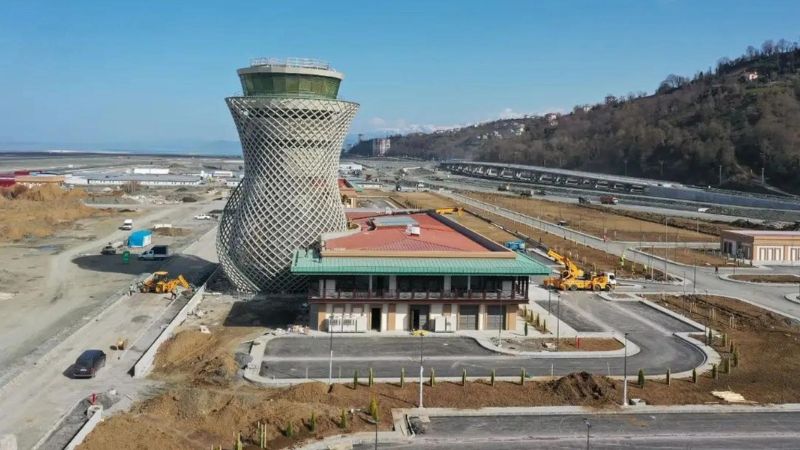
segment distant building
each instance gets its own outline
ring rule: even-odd
[[[752,71],[748,72],[745,72],[743,76],[744,80],[749,82],[750,81],[756,81],[759,77],[759,75],[757,71]]]
[[[338,178],[338,186],[342,202],[345,208],[353,208],[357,206],[357,192],[353,185],[349,183],[346,179]]]
[[[364,167],[360,164],[354,163],[339,163],[339,175],[350,175],[362,172]]]
[[[138,167],[133,169],[133,174],[148,175],[166,175],[170,173],[170,168],[160,168],[152,167],[138,168]]]
[[[123,185],[129,183],[136,183],[145,186],[193,186],[200,185],[201,181],[201,176],[185,175],[154,175],[132,174],[93,174],[85,176],[88,185]]]
[[[730,257],[749,261],[755,265],[800,265],[800,232],[794,231],[748,230],[722,230],[720,234],[720,246],[722,253]]]
[[[351,217],[351,231],[323,235],[318,249],[308,248],[298,250],[292,260],[291,270],[293,274],[309,277],[310,328],[335,332],[396,331],[423,329],[433,331],[450,332],[458,330],[516,330],[518,305],[528,303],[529,277],[550,274],[550,269],[525,255],[503,247],[443,216],[431,213],[384,215],[373,213],[371,217]]]
[[[387,138],[377,138],[372,141],[372,156],[383,156],[390,150],[391,146],[391,139]]]
[[[214,170],[212,173],[212,177],[217,178],[233,178],[235,175],[233,171],[225,170]]]

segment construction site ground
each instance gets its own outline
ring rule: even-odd
[[[193,216],[221,206],[223,202],[201,197],[198,202],[157,205],[140,205],[138,214],[128,211],[108,216],[93,217],[61,226],[51,237],[31,239],[0,245],[4,257],[0,265],[0,337],[4,350],[0,355],[0,404],[5,412],[0,424],[0,434],[16,433],[21,448],[29,448],[80,398],[93,392],[102,392],[104,386],[126,385],[129,358],[109,365],[95,381],[72,380],[67,377],[68,369],[83,350],[94,348],[104,349],[111,357],[116,356],[110,348],[120,337],[128,338],[131,344],[166,312],[170,303],[161,297],[145,302],[127,297],[128,288],[136,279],[161,268],[186,274],[190,281],[196,282],[201,273],[207,273],[215,257],[214,240],[197,242],[198,238],[212,230],[217,223],[210,221],[194,221]],[[169,243],[178,254],[164,263],[139,261],[134,256],[128,264],[123,263],[120,255],[103,257],[99,252],[107,243],[125,239],[130,232],[117,230],[123,219],[133,217],[137,228],[149,228],[155,223],[172,223],[191,230],[188,235],[173,237],[154,236],[153,243]],[[187,253],[179,251],[189,244],[194,244],[194,250]],[[126,358],[145,350],[137,346],[136,351],[126,352]],[[112,373],[126,374],[118,381]]]
[[[797,275],[789,274],[732,274],[728,278],[735,280],[759,283],[799,283],[800,279]]]
[[[511,240],[519,239],[512,231],[524,234],[531,243],[555,250],[559,253],[572,259],[574,263],[586,271],[612,271],[622,278],[635,278],[650,279],[651,275],[656,280],[663,280],[663,274],[660,270],[633,264],[627,261],[623,267],[619,257],[543,231],[484,210],[476,210],[474,215],[471,209],[466,209],[467,213],[459,217],[452,214],[450,217],[481,234],[501,243]],[[458,206],[462,206],[453,200],[428,192],[414,192],[410,193],[397,193],[391,198],[396,202],[412,208],[438,208]],[[492,223],[502,226],[504,230],[499,228]]]
[[[687,265],[709,266],[711,267],[716,266],[720,267],[733,266],[734,262],[726,257],[720,255],[719,249],[702,249],[686,247],[644,247],[639,249],[649,254]]]
[[[708,373],[699,375],[697,386],[686,380],[674,381],[671,387],[658,382],[648,382],[643,390],[635,388],[632,395],[660,402],[665,395],[680,391],[685,397],[684,403],[702,403],[718,401],[709,391],[733,391],[743,395],[746,400],[761,403],[800,403],[800,379],[796,375],[800,368],[800,324],[793,320],[750,304],[732,298],[709,295],[646,295],[650,300],[701,323],[706,324],[722,334],[727,334],[727,345],[723,345],[723,338],[715,335],[712,346],[725,358],[732,358],[730,342],[739,353],[738,367],[732,367],[730,374],[723,373],[722,367],[716,381]]]
[[[716,236],[682,228],[665,226],[663,220],[659,223],[619,214],[611,208],[578,205],[544,200],[469,191],[462,194],[479,200],[506,208],[553,223],[565,220],[569,228],[602,238],[604,235],[610,240],[648,242],[688,242],[717,241]]]

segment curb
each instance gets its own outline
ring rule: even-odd
[[[792,287],[797,286],[800,282],[800,278],[798,278],[798,283],[792,283],[755,282],[743,280],[739,280],[730,278],[734,274],[719,274],[718,278],[725,281],[736,283],[746,284],[750,285],[770,287]],[[749,273],[744,275],[750,275]]]
[[[800,304],[800,296],[797,295],[799,294],[792,293],[784,295],[786,296],[783,297],[788,301],[795,303]]]

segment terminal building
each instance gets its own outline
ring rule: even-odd
[[[442,215],[426,212],[406,214],[359,216],[351,220],[351,231],[323,235],[316,247],[297,250],[292,258],[291,273],[309,278],[310,327],[317,330],[343,332],[425,330],[436,331],[516,329],[517,305],[527,303],[531,277],[549,275],[550,269],[525,255],[508,249]]]
[[[720,234],[720,247],[723,254],[733,258],[749,261],[754,265],[800,265],[800,232],[796,231],[748,230],[722,230]]]

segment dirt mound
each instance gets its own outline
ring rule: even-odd
[[[565,401],[566,404],[579,404],[584,402],[589,399],[594,400],[610,400],[616,397],[616,386],[613,381],[605,377],[596,377],[589,373],[585,372],[573,373],[552,381],[546,383],[546,387],[551,390]]]
[[[234,379],[239,368],[232,354],[227,349],[224,333],[215,333],[207,334],[192,330],[187,330],[179,333],[165,343],[160,349],[156,357],[155,371],[164,374],[188,376],[194,383],[217,385],[225,385]]]
[[[32,188],[20,186],[0,190],[0,217],[4,217],[0,224],[0,241],[16,241],[26,238],[40,238],[50,236],[78,220],[90,217],[112,214],[108,211],[87,207],[82,200],[87,196],[86,192],[80,189],[64,190],[54,185],[45,185]]]

